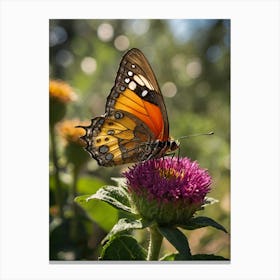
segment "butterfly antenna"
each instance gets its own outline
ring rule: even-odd
[[[213,135],[214,133],[212,130],[211,132],[205,133],[194,134],[180,137],[179,136],[178,140],[188,138],[199,136],[208,135]]]

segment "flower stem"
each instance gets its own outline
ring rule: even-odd
[[[73,172],[73,180],[71,193],[70,197],[71,201],[71,205],[73,214],[73,217],[71,225],[70,235],[73,241],[76,241],[78,238],[78,209],[76,204],[74,200],[77,195],[77,185],[79,173],[79,167],[75,166],[74,165]]]
[[[57,151],[55,137],[54,129],[54,125],[50,124],[50,130],[51,144],[52,158],[54,166],[54,170],[55,190],[55,196],[56,202],[58,206],[59,211],[59,215],[63,220],[64,215],[63,208],[62,193],[60,176],[59,169]]]
[[[157,226],[152,226],[149,228],[150,232],[150,241],[149,245],[148,252],[147,260],[158,260],[160,250],[162,242],[163,237],[159,232],[157,228]]]

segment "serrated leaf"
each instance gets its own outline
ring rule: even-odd
[[[103,243],[108,240],[114,235],[122,233],[122,232],[134,229],[142,229],[148,226],[148,224],[143,223],[142,220],[133,220],[125,218],[121,219],[120,219],[117,224],[114,225],[114,226],[107,236],[103,239],[102,243]]]
[[[85,211],[88,217],[92,220],[98,223],[99,226],[107,232],[112,228],[117,221],[118,219],[118,211],[112,207],[102,201],[98,200],[92,200],[88,201],[89,195],[84,195],[75,198],[75,202],[79,204]]]
[[[124,189],[119,187],[113,186],[106,186],[101,188],[97,191],[97,192],[89,197],[88,196],[88,200],[96,199],[101,200],[120,210],[126,211],[131,213],[132,211],[129,200],[127,194]]]
[[[219,202],[220,201],[214,198],[209,197],[205,197],[204,202],[205,203],[201,206],[204,207],[210,205],[212,205]]]
[[[126,188],[127,187],[126,183],[126,179],[122,177],[111,177],[111,180],[115,181],[117,183],[118,187]]]
[[[178,250],[179,254],[179,258],[182,260],[190,260],[191,258],[191,254],[188,241],[186,236],[178,229],[176,228],[164,227],[160,227],[158,228],[161,234]]]
[[[227,233],[227,230],[221,225],[214,220],[208,217],[203,216],[199,216],[191,219],[184,225],[180,225],[180,227],[181,227],[188,230],[192,230],[208,226],[211,226],[226,233]]]
[[[209,261],[214,260],[230,260],[225,258],[224,257],[211,254],[196,254],[198,255],[193,255],[192,258],[192,260],[211,260]]]
[[[105,244],[103,248],[101,253],[100,260],[146,260],[147,251],[141,246],[138,243],[136,239],[129,235],[115,235]]]

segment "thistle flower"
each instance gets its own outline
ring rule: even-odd
[[[193,162],[187,158],[174,158],[168,157],[166,158],[154,159],[135,165],[126,172],[124,172],[133,203],[139,214],[149,220],[153,220],[161,224],[177,224],[184,223],[193,216],[196,211],[200,209],[204,202],[206,194],[210,191],[211,178],[206,169],[200,168],[197,162]]]

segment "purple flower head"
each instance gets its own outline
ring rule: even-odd
[[[154,219],[158,214],[156,208],[161,210],[160,219],[166,221],[166,218],[169,214],[168,222],[175,219],[180,216],[182,221],[182,215],[177,213],[181,211],[185,217],[191,217],[196,210],[198,210],[203,203],[206,195],[210,190],[211,178],[207,171],[199,167],[198,163],[187,158],[167,157],[163,158],[149,160],[130,167],[128,171],[124,172],[127,182],[128,188],[136,205],[137,210],[141,213],[144,213]],[[173,211],[177,212],[172,214]]]
[[[142,192],[147,193],[150,199],[157,199],[161,201],[173,201],[184,200],[186,199],[191,202],[201,202],[204,200],[205,196],[210,190],[211,178],[207,171],[207,170],[200,168],[197,162],[193,162],[187,158],[173,158],[170,157],[166,158],[154,159],[143,162],[130,168],[124,175],[127,179],[130,190],[140,195]]]

